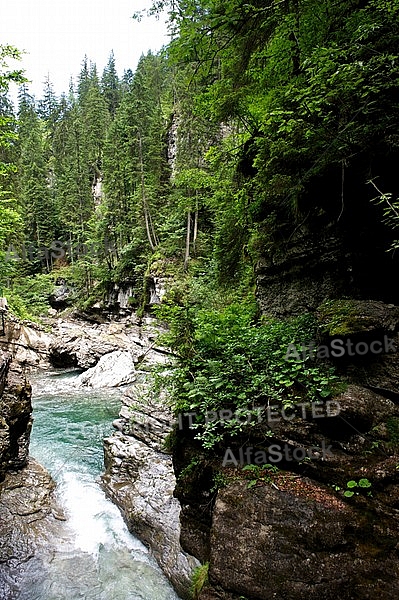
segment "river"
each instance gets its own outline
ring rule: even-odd
[[[120,406],[120,392],[116,390],[84,390],[73,387],[78,374],[53,372],[33,378],[33,391],[34,423],[32,432],[30,452],[51,474],[57,484],[57,497],[67,516],[63,538],[55,541],[54,548],[46,559],[38,561],[29,561],[20,596],[20,600],[178,600],[178,597],[146,548],[139,540],[130,534],[117,507],[107,499],[100,485],[100,477],[103,470],[102,438],[110,434],[112,430],[112,420],[117,416]]]

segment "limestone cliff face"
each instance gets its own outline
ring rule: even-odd
[[[25,379],[21,367],[12,361],[9,355],[0,352],[0,482],[4,479],[5,474],[8,470],[21,468],[27,464],[29,452],[29,442],[32,423],[31,386]]]
[[[398,259],[394,254],[386,252],[389,247],[389,234],[377,221],[377,215],[360,208],[355,218],[343,217],[341,221],[331,224],[315,221],[311,222],[307,221],[289,229],[283,223],[275,231],[276,239],[270,241],[261,248],[261,257],[256,267],[257,283],[257,296],[262,312],[280,317],[287,317],[315,310],[325,299],[348,298],[383,301],[387,303],[399,304],[399,287],[393,284],[397,277]]]

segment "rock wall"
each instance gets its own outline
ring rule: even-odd
[[[29,452],[29,442],[32,423],[31,388],[27,382],[20,366],[11,360],[9,355],[0,352],[0,482],[4,479],[6,471],[13,469],[19,469],[27,464]]]
[[[51,553],[50,547],[54,540],[61,539],[61,535],[58,529],[57,521],[64,518],[53,497],[54,483],[48,473],[37,463],[29,457],[29,442],[32,423],[31,386],[26,380],[21,366],[11,359],[10,355],[0,352],[0,598],[9,600],[19,597],[19,584],[21,583],[29,561],[40,560],[36,557],[46,552]]]
[[[209,565],[209,579],[199,596],[200,600],[286,600],[334,600],[371,599],[392,600],[399,595],[399,560],[397,549],[399,486],[399,307],[375,301],[354,301],[350,306],[357,318],[350,321],[352,331],[339,339],[367,342],[387,335],[394,351],[365,357],[349,356],[335,360],[335,367],[348,384],[347,389],[333,399],[339,410],[330,417],[314,418],[310,412],[291,419],[260,423],[244,436],[231,440],[231,449],[239,464],[221,465],[225,448],[216,448],[213,454],[205,453],[188,431],[178,432],[173,457],[177,481],[175,493],[182,507],[180,540],[183,549]],[[260,469],[259,473],[241,470],[246,460],[240,465],[240,450],[250,447],[266,452],[272,443],[289,450],[278,464],[276,473]],[[311,460],[291,460],[294,449],[324,448],[328,451]],[[349,482],[362,480],[370,482],[370,487],[347,488]],[[354,492],[352,496],[344,496],[347,490]],[[332,339],[326,334],[325,343]]]
[[[399,304],[399,292],[397,286],[393,285],[398,268],[398,258],[387,250],[389,246],[387,233],[377,226],[376,217],[365,212],[362,219],[360,211],[357,220],[326,226],[316,222],[299,225],[294,231],[285,231],[283,225],[278,230],[280,235],[277,241],[263,247],[261,257],[256,267],[257,283],[257,296],[262,312],[280,317],[285,317],[315,310],[323,300],[346,297],[358,299],[377,300],[389,303]]]
[[[1,339],[1,345],[0,349],[8,353],[12,356],[14,364],[18,363],[22,366],[38,368],[47,368],[49,365],[49,348],[53,337],[41,326],[32,322],[22,322],[7,312],[5,327],[5,335]]]
[[[0,485],[0,598],[10,600],[19,598],[20,588],[26,573],[35,563],[40,563],[46,555],[46,561],[50,562],[53,548],[60,544],[65,533],[62,529],[60,521],[65,520],[60,507],[56,505],[54,498],[54,483],[47,471],[31,458],[28,465],[22,469],[7,473],[4,481]],[[27,582],[22,586],[27,590]]]

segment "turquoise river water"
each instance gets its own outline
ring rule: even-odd
[[[117,416],[120,405],[120,392],[113,390],[84,390],[73,387],[78,374],[52,372],[33,379],[34,422],[31,440],[31,453],[51,474],[57,484],[57,497],[68,519],[62,526],[66,530],[62,540],[54,540],[54,548],[46,559],[35,566],[35,562],[30,560],[20,600],[178,600],[178,597],[143,544],[130,534],[117,507],[107,499],[100,486],[100,476],[103,470],[103,458],[102,439],[112,432],[112,420]]]

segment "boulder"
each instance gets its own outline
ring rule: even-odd
[[[52,340],[52,336],[41,326],[32,322],[22,322],[8,313],[6,318],[5,329],[5,338],[2,342],[2,349],[12,354],[15,363],[29,367],[34,367],[45,368],[49,366],[49,350]]]
[[[255,598],[259,600],[304,600],[335,600],[370,599],[393,600],[397,598],[399,557],[394,553],[397,519],[374,518],[371,514],[362,514],[338,499],[324,487],[304,478],[296,478],[289,486],[279,485],[279,489],[267,484],[248,490],[246,482],[237,482],[219,491],[214,509],[211,539],[211,556],[209,576],[212,588],[227,590],[238,597]],[[200,595],[201,600],[212,598],[232,598],[229,592],[220,596],[211,594],[209,590]]]
[[[48,472],[31,458],[28,464],[24,469],[8,473],[0,486],[0,598],[5,599],[17,598],[27,569],[33,562],[41,560],[46,554],[48,563],[56,546],[59,547],[65,537],[66,531],[61,522],[65,519],[61,507],[55,502],[54,491],[55,485]]]
[[[131,384],[136,378],[134,362],[131,352],[119,350],[102,356],[96,366],[89,369],[80,375],[76,383],[77,387],[103,388],[110,387],[116,387]]]

